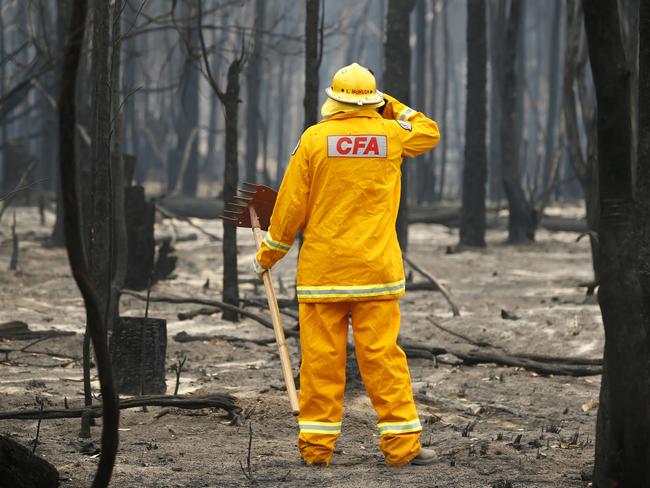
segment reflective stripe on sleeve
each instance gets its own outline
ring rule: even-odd
[[[406,107],[402,112],[400,116],[399,115],[399,120],[405,121],[406,120],[413,114],[415,113],[415,111],[409,107]]]
[[[274,240],[268,231],[263,241],[268,247],[276,251],[285,253],[290,250],[291,246],[286,244],[279,241]]]
[[[299,421],[299,426],[301,434],[302,433],[327,434],[336,435],[341,433],[341,422],[330,422],[308,421]]]
[[[395,294],[405,290],[405,281],[401,280],[393,283],[350,286],[297,286],[297,298],[334,298],[357,297],[368,297]]]
[[[386,422],[378,423],[377,425],[380,435],[393,434],[400,434],[404,433],[417,432],[422,430],[422,428],[419,419],[414,420],[398,422]]]

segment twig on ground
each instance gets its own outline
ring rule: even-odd
[[[229,342],[249,342],[260,345],[267,345],[275,342],[275,338],[265,339],[254,339],[238,337],[227,335],[191,335],[184,331],[182,331],[173,336],[173,339],[177,342],[210,341],[213,340],[221,340]]]
[[[252,444],[253,436],[252,423],[249,423],[249,438],[247,455],[246,464],[245,468],[240,460],[239,462],[240,466],[243,473],[245,477],[249,482],[253,484],[257,484],[257,481],[252,470],[251,461],[251,456]]]
[[[40,414],[41,414],[38,419],[36,435],[34,440],[33,441],[32,453],[34,456],[38,443],[39,445],[40,430],[42,419],[42,415],[44,407],[44,402],[42,398],[41,398],[36,397],[36,401],[39,405]]]
[[[403,256],[404,261],[406,261],[412,269],[416,271],[422,275],[439,289],[450,306],[454,317],[460,316],[460,312],[458,307],[453,301],[450,293],[442,283],[434,276],[430,273],[426,271],[418,265],[410,258],[404,253]]]
[[[177,358],[177,362],[174,364],[173,368],[175,372],[176,376],[176,379],[174,391],[174,396],[177,396],[180,384],[180,379],[182,371],[182,369],[186,361],[187,357],[185,355],[181,357],[183,358]]]
[[[469,343],[478,347],[490,347],[494,348],[503,349],[501,347],[495,346],[488,342],[482,341],[477,341],[467,336],[451,330],[443,326],[437,322],[430,316],[425,318],[433,325],[437,328],[451,335]]]

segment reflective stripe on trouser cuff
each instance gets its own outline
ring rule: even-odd
[[[407,421],[399,422],[385,422],[377,424],[378,430],[381,435],[392,434],[400,434],[404,433],[417,432],[422,430],[422,428],[419,419]]]
[[[308,421],[299,421],[300,433],[326,434],[337,435],[341,433],[341,422],[330,422]]]
[[[399,115],[399,120],[406,121],[411,115],[415,113],[415,111],[409,107],[406,107],[402,112],[400,116]]]
[[[290,250],[291,246],[286,244],[279,241],[274,240],[268,231],[263,241],[268,247],[274,250],[285,253]]]
[[[395,294],[404,291],[405,287],[405,280],[383,284],[376,284],[356,286],[297,286],[297,298],[329,298],[362,297],[368,297]]]

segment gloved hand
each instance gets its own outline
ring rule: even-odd
[[[263,267],[258,261],[256,256],[254,256],[253,261],[253,267],[254,271],[258,277],[258,278],[262,279],[262,275],[269,269]]]

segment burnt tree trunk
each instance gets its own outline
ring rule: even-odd
[[[237,122],[238,118],[239,90],[239,76],[241,69],[241,63],[237,60],[232,62],[228,69],[227,84],[224,101],[226,128],[224,181],[224,188],[223,192],[224,202],[232,202],[237,193],[238,175]],[[237,263],[237,228],[231,223],[224,220],[223,243],[223,291],[222,298],[224,302],[238,306],[239,302],[238,274]],[[223,311],[222,319],[233,321],[238,321],[238,313],[231,311]]]
[[[154,266],[155,243],[154,234],[155,210],[154,204],[146,200],[144,187],[140,186],[134,186],[125,189],[125,199],[127,239],[128,247],[127,254],[128,258],[127,265],[127,270],[124,283],[127,288],[138,290],[147,289],[152,278]]]
[[[582,188],[585,201],[586,219],[589,230],[595,283],[599,283],[598,258],[598,242],[599,201],[598,188],[597,133],[595,102],[594,96],[587,88],[586,78],[591,76],[583,27],[583,14],[580,0],[569,0],[566,5],[566,33],[563,90],[563,103],[562,116],[565,122],[569,160]],[[580,119],[582,123],[582,129],[586,136],[586,151],[582,150]],[[579,120],[577,107],[579,103],[582,116]],[[576,97],[576,87],[580,96]]]
[[[55,467],[45,460],[31,453],[27,448],[0,434],[0,486],[15,488],[56,488],[59,484],[59,474]]]
[[[650,317],[648,303],[648,239],[650,211],[647,126],[640,126],[646,131],[640,147],[645,159],[639,165],[640,171],[635,202],[632,172],[632,144],[630,60],[626,59],[617,1],[612,0],[593,0],[584,3],[585,24],[598,108],[598,149],[600,189],[599,266],[601,281],[598,294],[605,330],[604,366],[596,431],[596,454],[593,486],[600,488],[619,486],[650,486],[650,471],[648,467],[650,448],[647,438],[650,427],[650,412],[647,407],[650,402],[648,379],[650,357],[647,329]],[[642,8],[641,28],[642,32],[642,73],[648,70],[648,31],[649,13],[647,5]],[[640,89],[640,114],[643,125],[649,122],[647,93]],[[649,85],[645,75],[641,87]]]
[[[319,113],[318,109],[319,71],[322,40],[319,30],[319,22],[320,0],[306,0],[305,43],[305,91],[303,103],[304,107],[304,121],[303,128],[305,129],[317,123]]]
[[[65,238],[68,256],[73,276],[82,295],[87,312],[88,326],[95,352],[102,397],[103,421],[100,459],[92,486],[94,488],[102,488],[107,487],[111,477],[118,445],[119,410],[117,396],[114,389],[111,366],[106,343],[104,315],[84,253],[84,248],[79,210],[80,206],[76,183],[78,175],[75,146],[76,120],[76,105],[75,100],[76,82],[86,22],[87,2],[83,0],[74,0],[70,25],[64,53],[60,81],[60,92],[58,101],[59,115],[59,159],[62,187]]]
[[[449,5],[443,1],[442,8],[442,26],[443,44],[442,48],[443,58],[442,102],[440,117],[442,122],[442,127],[446,128],[447,136],[441,138],[440,145],[440,161],[439,188],[436,196],[437,200],[442,201],[444,196],[446,178],[447,158],[447,141],[450,127],[448,115],[449,83],[451,64],[451,54],[450,49],[448,9]]]
[[[261,76],[261,71],[262,31],[264,27],[265,8],[267,2],[263,0],[255,0],[254,9],[255,14],[252,52],[246,75],[246,167],[245,175],[246,181],[253,182],[257,182],[257,162],[259,143],[260,94]]]
[[[415,5],[415,0],[389,0],[386,18],[386,38],[384,46],[384,59],[383,88],[387,93],[406,105],[410,104],[410,77],[411,55],[409,40],[410,34],[410,14]],[[407,203],[408,187],[408,179],[405,165],[408,161],[404,161],[401,176],[401,196],[396,226],[398,238],[402,251],[406,252],[408,248],[408,207]]]
[[[460,245],[485,247],[486,209],[485,203],[486,193],[487,165],[486,144],[487,99],[486,95],[487,77],[486,59],[487,55],[486,22],[486,7],[483,0],[468,0],[467,17],[467,92],[465,127],[465,159],[463,171],[463,184],[460,235]]]
[[[507,24],[506,37],[502,57],[503,76],[501,86],[501,100],[502,104],[501,125],[501,138],[502,158],[501,175],[505,194],[508,201],[509,214],[508,229],[508,242],[514,244],[520,244],[534,241],[537,220],[534,210],[527,200],[521,184],[520,165],[518,159],[518,143],[513,135],[518,133],[516,126],[518,98],[516,74],[516,61],[518,32],[521,22],[521,1],[514,1],[511,5]]]
[[[166,393],[165,365],[167,338],[166,320],[161,319],[134,317],[122,317],[116,322],[111,338],[110,351],[114,372],[116,389],[118,393],[133,395],[162,394]]]

